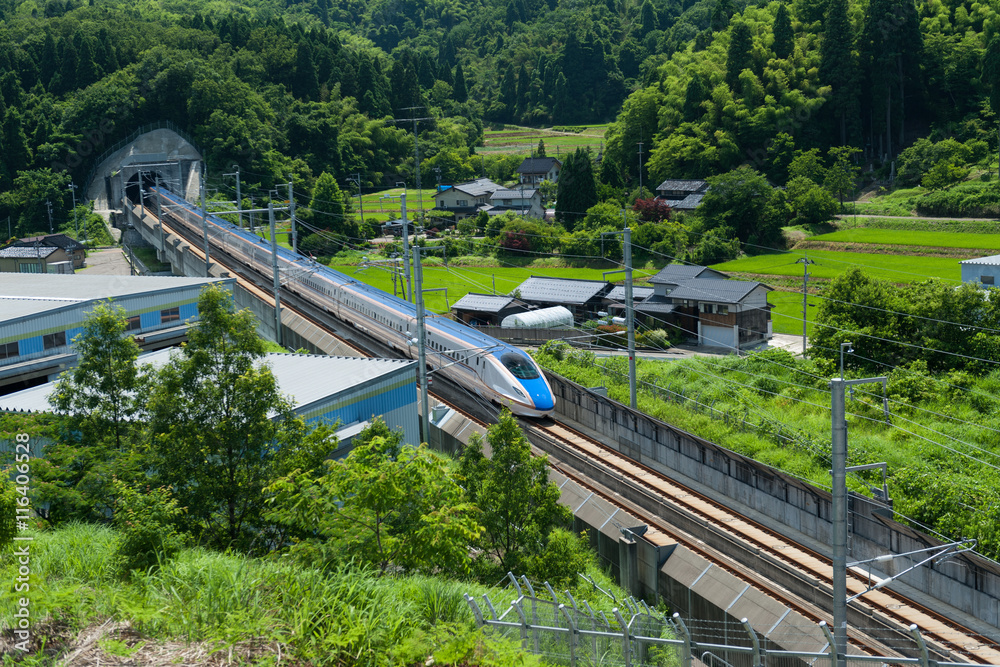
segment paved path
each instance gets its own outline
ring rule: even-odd
[[[130,267],[121,248],[109,248],[96,250],[89,253],[86,261],[88,266],[75,272],[79,274],[120,275],[131,275]]]

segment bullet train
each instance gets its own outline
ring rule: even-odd
[[[445,317],[430,315],[425,318],[425,353],[428,369],[446,377],[473,393],[521,416],[540,417],[549,415],[554,408],[554,396],[550,385],[534,360],[520,349],[479,332],[475,329]],[[413,343],[417,330],[416,305],[279,247],[278,264],[287,281],[283,287],[307,299],[333,316],[397,350],[401,356],[417,359],[418,349]],[[207,217],[210,247],[234,257],[265,277],[273,276],[271,249],[269,242],[210,213]],[[164,206],[169,206],[170,215],[199,235],[203,234],[201,209],[163,188],[149,188],[150,197],[159,192]],[[156,210],[151,201],[147,199],[147,209]]]

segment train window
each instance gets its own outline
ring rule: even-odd
[[[529,360],[517,354],[511,353],[506,353],[501,356],[501,361],[511,372],[516,378],[528,380],[538,378],[539,374]]]

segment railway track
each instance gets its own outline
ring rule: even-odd
[[[609,502],[642,519],[650,528],[645,539],[680,543],[815,622],[832,620],[825,611],[830,605],[832,563],[829,558],[731,510],[708,497],[626,457],[610,447],[568,425],[550,419],[538,422],[522,420],[522,426],[534,443],[550,453],[558,470],[581,486],[600,494]],[[881,641],[887,639],[910,641],[909,625],[916,625],[940,659],[985,664],[1000,664],[1000,652],[995,641],[968,629],[937,612],[887,588],[869,592],[851,604],[849,611],[866,620],[879,619],[886,633],[878,638],[849,628],[849,640],[858,651],[881,655],[900,655]],[[395,356],[391,350],[368,340],[359,340],[364,334],[339,322],[301,297],[285,290],[282,296],[283,306],[336,336],[362,354]],[[218,249],[212,256],[234,276],[242,287],[267,303],[273,303],[269,282],[230,257],[219,257]],[[188,241],[192,253],[204,260],[199,241],[184,224],[174,225],[166,221],[163,228]],[[868,574],[855,569],[848,572],[848,591],[851,596],[869,588]],[[489,426],[487,414],[476,415],[435,393],[435,398],[483,426]],[[792,587],[775,586],[765,573],[779,571],[800,585]],[[628,502],[612,486],[627,486],[642,498],[644,502]],[[695,537],[685,527],[713,526],[711,540]],[[723,552],[712,545],[742,545],[743,559]],[[593,482],[594,476],[613,481],[611,486]]]

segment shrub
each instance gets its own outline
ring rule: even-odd
[[[122,574],[126,575],[136,570],[148,570],[172,558],[184,545],[184,538],[176,529],[174,524],[184,509],[177,506],[177,500],[173,498],[169,488],[161,487],[143,492],[131,488],[116,478],[112,483],[116,496],[114,522],[121,534],[115,556],[116,566]]]
[[[528,566],[529,578],[541,581],[548,581],[556,589],[571,587],[575,581],[578,573],[587,571],[588,567],[594,563],[594,555],[590,549],[585,532],[577,535],[565,529],[554,528],[549,534],[546,544],[542,551],[529,559]]]

